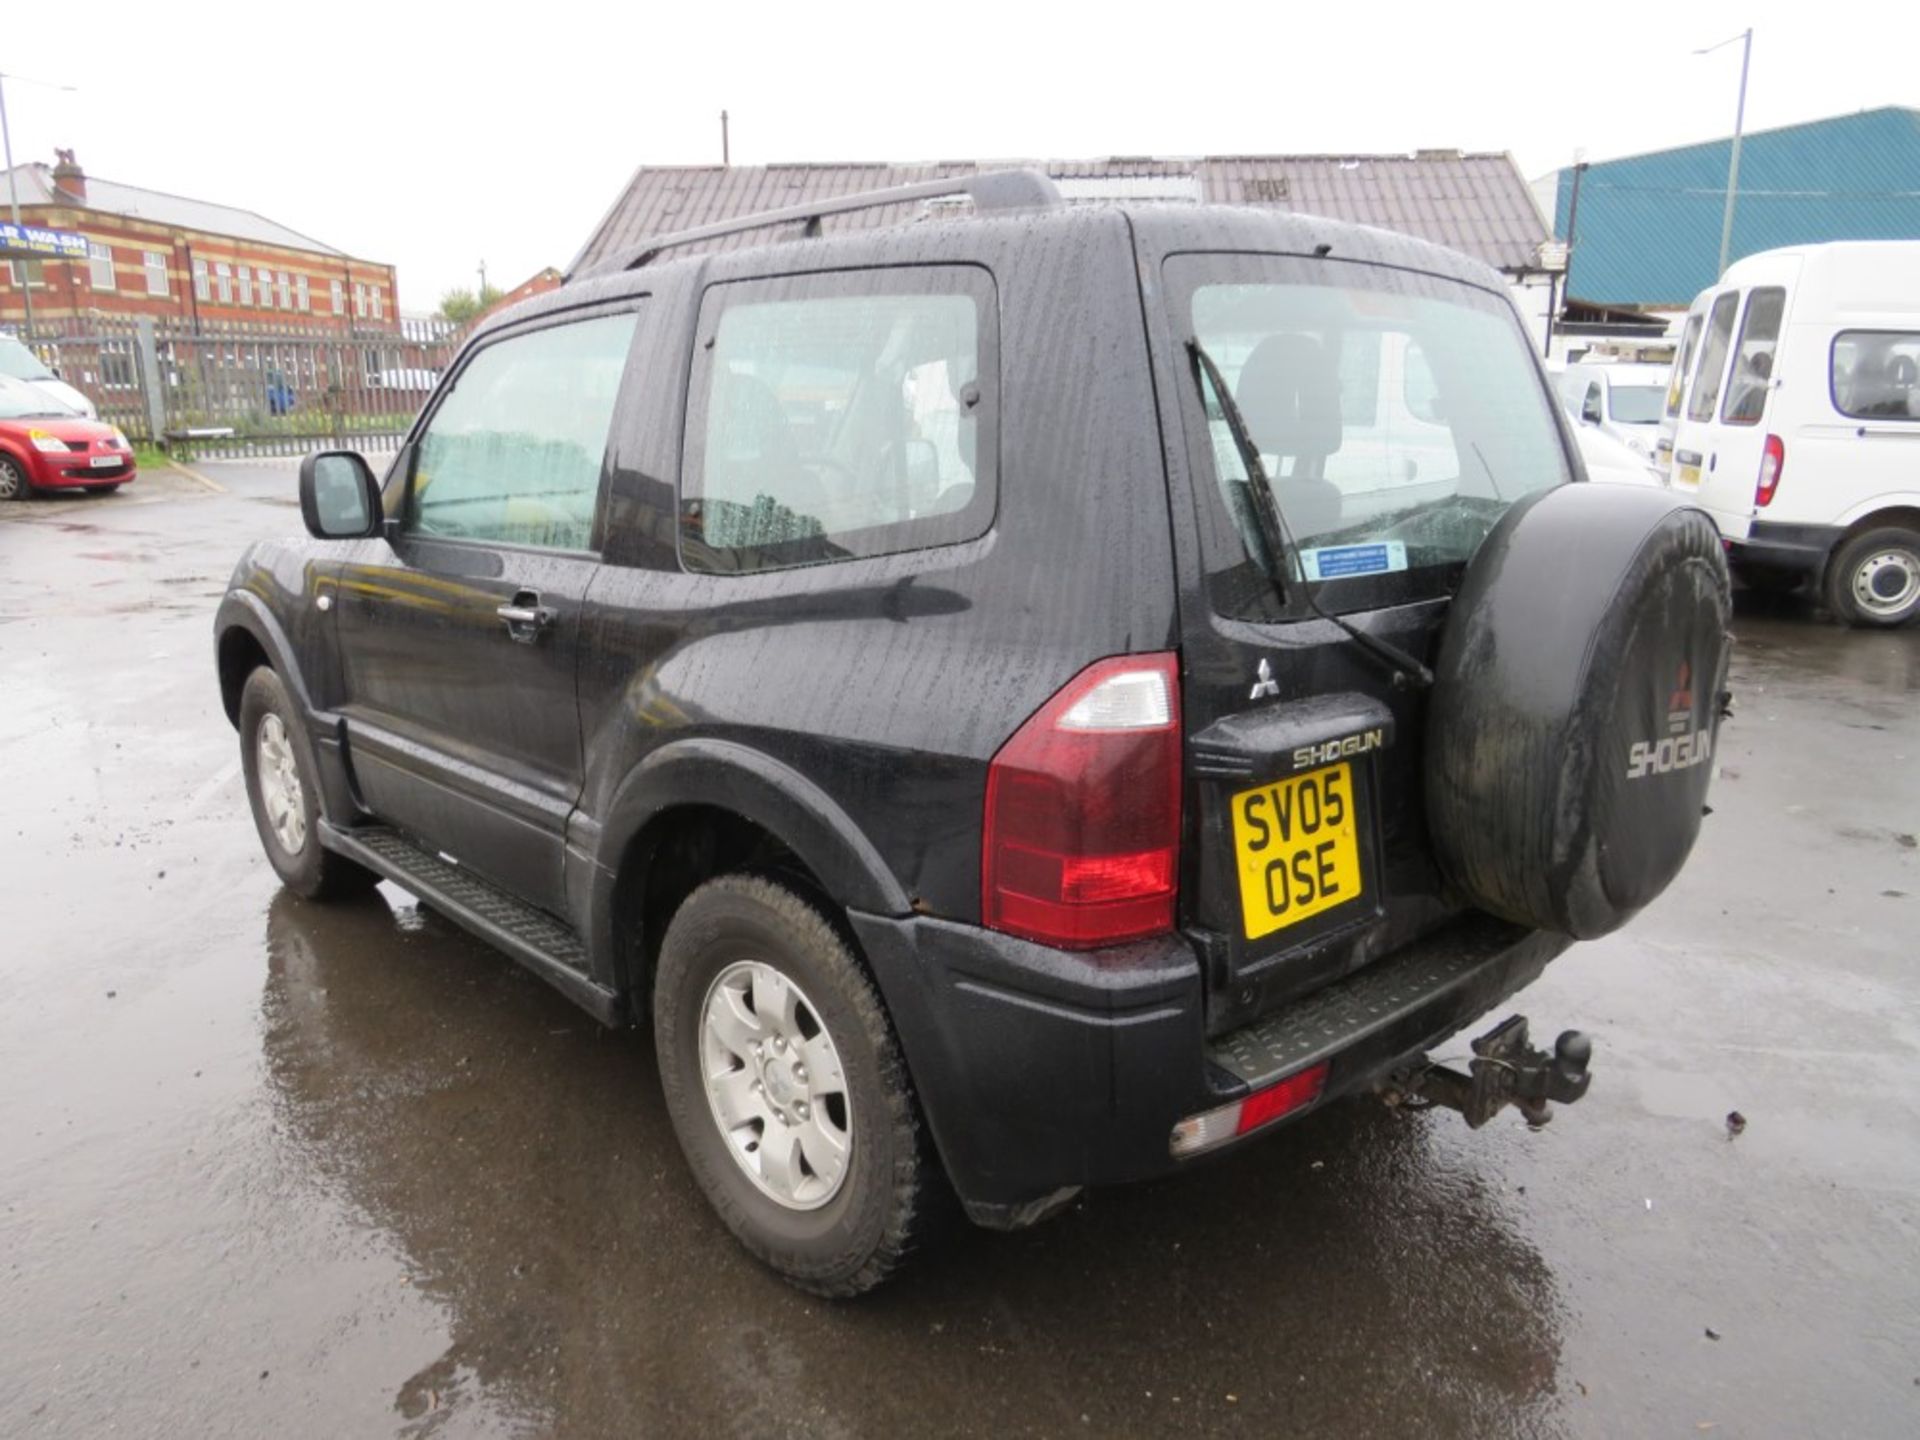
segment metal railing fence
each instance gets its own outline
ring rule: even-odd
[[[249,326],[217,329],[174,321],[98,316],[39,324],[32,332],[13,332],[66,382],[93,400],[102,419],[118,425],[129,437],[201,455],[287,455],[331,446],[376,449],[395,447],[457,351],[463,330],[440,321],[407,321],[400,330],[334,332]]]

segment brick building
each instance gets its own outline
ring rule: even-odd
[[[9,181],[16,190],[23,224],[80,233],[87,237],[89,258],[0,261],[0,326],[24,324],[29,284],[35,325],[68,328],[95,317],[167,319],[192,325],[328,332],[395,331],[400,325],[394,270],[390,265],[355,258],[248,210],[88,177],[69,151],[56,151],[56,165],[28,163],[0,173],[0,213],[10,200]]]

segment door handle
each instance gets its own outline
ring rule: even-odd
[[[537,592],[522,590],[515,594],[512,600],[497,607],[496,613],[504,621],[511,639],[523,643],[535,643],[557,620],[557,610],[540,604]]]

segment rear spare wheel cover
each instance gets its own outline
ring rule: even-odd
[[[1572,483],[1517,502],[1490,534],[1468,569],[1443,635],[1427,727],[1427,805],[1434,850],[1447,877],[1474,905],[1519,923],[1589,939],[1617,929],[1666,888],[1692,848],[1704,812],[1729,651],[1731,602],[1723,548],[1711,519],[1664,491]]]

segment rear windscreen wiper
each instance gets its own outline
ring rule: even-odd
[[[1287,587],[1280,568],[1282,556],[1299,552],[1284,516],[1273,497],[1265,465],[1244,418],[1219,369],[1196,336],[1186,342],[1194,363],[1196,386],[1203,377],[1211,385],[1246,473],[1247,498],[1266,554],[1259,558],[1277,592],[1284,599]],[[1435,682],[1433,672],[1419,660],[1393,644],[1368,633],[1320,606],[1311,583],[1303,579],[1300,592],[1311,612],[1347,633],[1362,649],[1391,668],[1396,685],[1414,683],[1427,688]],[[1204,415],[1205,388],[1200,387]]]

